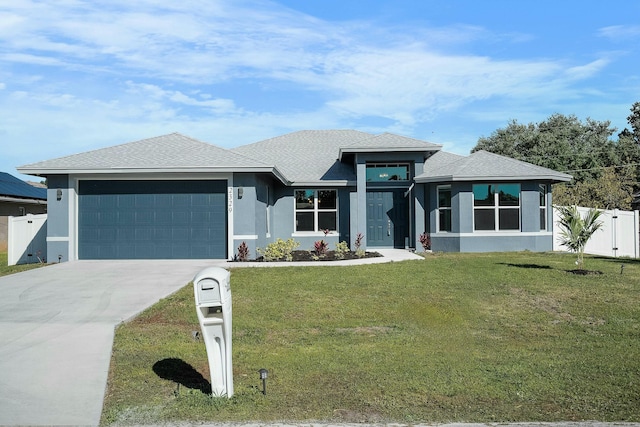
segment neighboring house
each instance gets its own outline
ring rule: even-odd
[[[46,212],[47,196],[47,192],[46,188],[40,188],[29,184],[7,173],[0,172],[0,251],[7,251],[8,227],[8,216],[20,216],[28,214],[40,214]]]
[[[341,240],[353,245],[358,233],[364,235],[363,248],[420,248],[419,236],[430,232],[433,251],[455,251],[552,250],[551,184],[572,179],[569,175],[482,151],[466,157],[443,152],[440,145],[387,133],[377,135],[351,130],[299,131],[230,150],[217,147],[176,133],[18,167],[21,173],[48,177],[48,253],[62,255],[62,260],[89,259],[203,258],[232,259],[243,241],[249,246],[252,257],[273,240],[292,238],[301,243],[301,249],[312,249],[314,242],[323,238],[332,247]]]

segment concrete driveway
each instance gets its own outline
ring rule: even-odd
[[[162,261],[83,261],[63,263],[0,278],[0,425],[98,425],[100,418],[109,365],[115,326],[187,284],[201,268],[214,265],[226,266],[224,261],[196,260]]]

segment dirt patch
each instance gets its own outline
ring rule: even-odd
[[[363,412],[347,409],[336,409],[333,413],[335,419],[345,423],[380,423],[383,419],[380,414],[374,411],[367,412]]]
[[[392,332],[395,328],[383,326],[368,326],[366,327],[344,328],[337,328],[335,332],[342,333],[350,333],[366,335],[374,335],[384,333],[388,333]]]
[[[606,319],[591,317],[580,319],[563,309],[562,302],[552,297],[544,295],[532,295],[520,288],[512,288],[509,292],[520,300],[520,305],[525,306],[529,306],[547,313],[555,318],[551,323],[556,324],[565,322],[570,323],[576,323],[587,326],[600,326],[606,323]]]

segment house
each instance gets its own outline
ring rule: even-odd
[[[7,173],[0,172],[0,251],[6,251],[8,242],[8,216],[20,216],[28,214],[40,214],[46,212],[47,189],[40,188],[23,181]]]
[[[353,130],[320,130],[295,132],[228,150],[176,133],[18,167],[21,173],[48,177],[48,253],[61,255],[63,260],[88,259],[160,259],[177,258],[232,259],[242,241],[248,245],[252,258],[256,251],[279,238],[299,241],[301,249],[312,249],[314,242],[323,238],[332,247],[341,240],[353,246],[359,232],[364,236],[362,247],[367,249],[387,247],[420,249],[419,235],[429,232],[434,251],[455,251],[552,250],[551,184],[572,179],[569,175],[482,151],[465,157],[442,151],[441,145],[387,133],[376,135]]]

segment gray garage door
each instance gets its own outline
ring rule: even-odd
[[[114,181],[84,180],[79,182],[78,253],[80,259],[225,259],[227,254],[226,180],[193,181],[178,181],[156,180]]]

